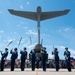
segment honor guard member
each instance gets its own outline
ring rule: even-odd
[[[57,48],[54,48],[54,51],[52,51],[52,55],[54,55],[54,60],[56,71],[59,71],[59,57],[58,53]]]
[[[47,52],[45,47],[44,47],[41,52],[42,56],[42,63],[43,71],[46,71],[46,66],[47,56]]]
[[[65,48],[66,52],[65,50],[64,54],[67,66],[68,71],[71,72],[71,68],[70,59],[70,52],[69,52],[67,47]]]
[[[8,55],[8,48],[5,48],[5,52],[3,53],[1,52],[2,57],[1,58],[1,71],[5,70],[4,69],[5,61]]]
[[[25,65],[25,61],[27,58],[27,54],[26,47],[24,47],[24,51],[20,51],[21,57],[21,71],[24,71]]]
[[[33,72],[35,69],[35,62],[36,58],[35,53],[35,49],[34,49],[32,50],[31,50],[30,54],[31,58],[32,70]]]
[[[15,61],[17,59],[18,55],[17,48],[14,48],[14,51],[11,50],[10,53],[12,54],[11,57],[11,71],[14,71]]]

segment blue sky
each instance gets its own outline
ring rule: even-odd
[[[75,0],[0,0],[0,51],[1,49],[4,53],[4,50],[8,43],[12,40],[13,40],[13,43],[8,47],[9,49],[9,53],[11,49],[15,47],[18,47],[18,43],[21,37],[22,37],[22,41],[19,47],[18,52],[22,49],[24,48],[22,47],[27,47],[27,50],[29,54],[30,50],[34,48],[34,47],[37,43],[37,22],[35,21],[24,18],[19,17],[12,15],[8,12],[8,9],[12,9],[24,11],[31,11],[36,12],[36,8],[39,6],[41,6],[43,12],[48,11],[56,11],[61,10],[70,9],[70,11],[67,15],[51,19],[45,20],[46,21],[41,21],[41,39],[43,39],[43,47],[44,45],[47,49],[48,54],[49,52],[49,58],[50,58],[54,57],[51,55],[52,49],[53,51],[53,46],[58,48],[60,58],[63,59],[64,59],[64,58],[63,54],[65,50],[65,49],[63,48],[68,47],[70,52],[71,52],[71,56],[75,57],[74,55],[75,53],[75,24],[74,26],[75,22]],[[30,41],[29,37],[33,38],[32,39],[32,44],[30,44]],[[10,57],[10,52],[8,58],[9,59]],[[20,53],[19,56],[20,58]],[[1,58],[1,54],[0,56]]]

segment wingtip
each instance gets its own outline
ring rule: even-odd
[[[66,10],[69,12],[70,10],[71,9]]]
[[[11,14],[13,10],[14,11],[13,9],[8,9],[8,10]]]
[[[68,9],[64,11],[68,12],[67,13],[71,10],[69,9]]]
[[[7,10],[10,12],[10,9]]]
[[[9,12],[11,9],[8,9]]]

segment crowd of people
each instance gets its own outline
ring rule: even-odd
[[[25,68],[31,68],[33,72],[34,70],[35,72],[35,68],[40,69],[38,68],[42,68],[44,72],[45,70],[46,72],[46,68],[55,68],[57,72],[58,71],[59,71],[60,68],[67,68],[70,73],[71,71],[71,69],[72,65],[70,59],[70,50],[69,52],[67,47],[66,46],[64,54],[65,60],[61,60],[59,59],[58,50],[57,48],[54,48],[53,52],[52,50],[52,55],[54,55],[54,59],[53,60],[49,60],[47,56],[47,54],[46,47],[41,48],[41,59],[37,56],[36,55],[36,50],[34,49],[30,51],[29,56],[30,54],[30,59],[27,59],[28,52],[27,51],[25,46],[23,50],[24,51],[20,51],[21,56],[20,60],[17,60],[18,54],[17,48],[14,48],[14,51],[11,50],[10,52],[11,56],[11,60],[9,60],[7,61],[6,59],[8,55],[8,48],[5,48],[5,52],[3,54],[1,51],[2,58],[1,56],[0,67],[0,71],[4,71],[5,66],[6,67],[8,67],[6,68],[11,67],[10,70],[13,71],[14,71],[15,66],[16,68],[20,68],[22,72],[23,71],[24,71]]]

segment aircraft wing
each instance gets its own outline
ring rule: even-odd
[[[65,11],[60,11],[48,12],[42,12],[41,15],[40,21],[41,19],[41,21],[44,20],[57,17],[60,16],[66,15],[70,10],[63,10]]]
[[[37,20],[37,16],[36,12],[30,12],[24,11],[20,11],[9,9],[8,10],[9,12],[14,15],[26,18],[31,19],[36,21]]]

